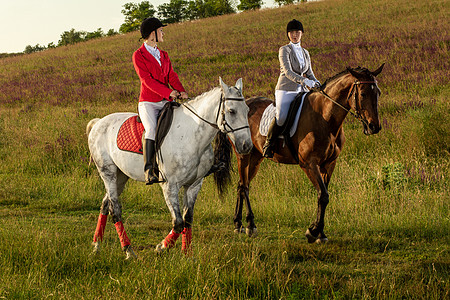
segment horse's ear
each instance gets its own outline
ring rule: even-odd
[[[371,72],[374,77],[375,75],[375,77],[380,73],[381,73],[382,70],[385,64],[384,62],[378,69],[372,72]]]
[[[227,90],[228,86],[224,83],[221,77],[219,77],[219,83],[221,87],[224,91]]]
[[[355,78],[357,78],[361,76],[362,75],[353,69],[349,67],[347,67],[347,71],[351,73]]]
[[[236,83],[235,85],[236,89],[237,87],[242,94],[243,86],[242,78],[239,78]]]

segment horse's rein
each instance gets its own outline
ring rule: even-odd
[[[357,119],[361,121],[364,125],[368,126],[368,125],[367,121],[362,118],[360,113],[357,109],[356,96],[356,92],[355,92],[360,84],[376,84],[376,81],[360,81],[356,80],[352,85],[351,91],[350,92],[347,98],[347,102],[350,99],[352,95],[354,96],[355,100],[355,112],[353,112],[350,107],[350,109],[348,109],[333,99],[323,90],[320,91],[321,94],[328,99],[338,106],[345,110],[347,112],[354,116]]]
[[[225,113],[224,109],[221,109],[223,102],[228,100],[235,101],[242,101],[246,100],[242,97],[243,98],[234,98],[230,97],[224,98],[222,93],[220,101],[219,108],[216,118],[216,123],[213,123],[205,119],[199,115],[191,108],[186,104],[188,103],[183,103],[181,104],[197,117],[204,122],[216,129],[220,131],[221,131],[220,127],[217,125],[217,121],[219,117],[219,114],[222,113],[223,117],[222,125],[224,129],[224,133],[228,134],[242,129],[249,128],[249,126],[248,125],[240,127],[236,129],[233,129],[228,123],[225,118]],[[232,130],[226,130],[225,126],[227,126]]]

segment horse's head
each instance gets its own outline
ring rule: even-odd
[[[222,132],[227,134],[234,145],[236,150],[240,154],[245,154],[249,153],[253,146],[248,121],[248,113],[249,109],[243,96],[242,89],[242,78],[238,80],[234,86],[228,86],[219,78],[220,85],[222,90],[222,98],[219,110],[219,115],[217,119],[217,124]]]
[[[377,134],[381,129],[378,113],[378,98],[381,92],[377,85],[376,77],[382,70],[384,66],[384,62],[378,69],[372,72],[365,68],[347,68],[348,72],[355,78],[349,95],[349,101],[350,105],[362,122],[364,127],[364,132],[366,135]]]

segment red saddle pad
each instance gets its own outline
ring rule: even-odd
[[[137,116],[134,116],[127,119],[121,126],[118,133],[117,138],[117,145],[120,150],[134,152],[134,153],[143,154],[142,136],[144,131],[143,123],[137,122]]]

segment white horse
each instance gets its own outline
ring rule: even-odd
[[[166,249],[173,247],[179,235],[182,234],[182,251],[188,253],[192,237],[191,227],[195,202],[202,185],[203,179],[213,165],[214,157],[211,143],[215,135],[220,131],[226,134],[235,146],[237,152],[244,154],[249,153],[252,148],[252,144],[247,115],[249,110],[242,94],[242,79],[239,79],[234,87],[229,87],[219,78],[220,86],[193,99],[174,109],[172,124],[157,154],[157,160],[160,173],[161,186],[164,194],[165,200],[171,214],[173,227],[168,236],[157,245],[155,251],[160,252]],[[144,182],[144,161],[142,155],[130,152],[123,151],[118,148],[116,140],[120,126],[129,118],[137,114],[131,113],[114,113],[99,119],[92,119],[87,126],[88,142],[91,156],[105,185],[106,191],[101,207],[96,231],[94,235],[94,252],[99,251],[99,244],[103,237],[107,216],[111,215],[120,239],[123,250],[126,254],[127,259],[135,256],[122,223],[122,213],[119,198],[129,178]],[[179,202],[179,190],[184,187],[183,214],[181,214]]]

